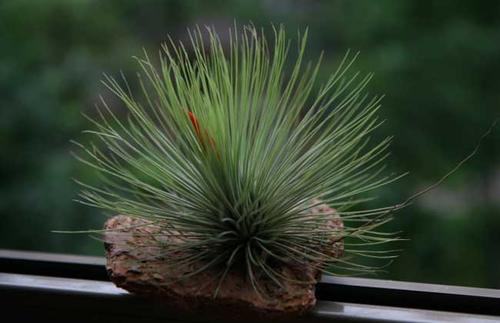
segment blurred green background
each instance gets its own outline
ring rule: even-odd
[[[329,72],[349,48],[362,51],[356,68],[375,72],[375,81],[369,86],[372,93],[386,93],[382,115],[388,120],[379,132],[380,136],[395,135],[389,169],[397,173],[410,171],[410,175],[380,193],[379,206],[399,202],[412,193],[435,181],[472,150],[477,140],[500,111],[500,1],[289,1],[281,0],[215,1],[173,0],[167,1],[83,0],[5,1],[0,2],[0,217],[0,248],[4,248],[101,255],[104,251],[99,243],[85,236],[56,234],[50,230],[100,228],[104,220],[99,212],[73,202],[78,190],[71,177],[92,179],[92,174],[70,156],[70,139],[80,139],[82,130],[91,126],[80,114],[93,110],[99,94],[106,94],[99,82],[103,72],[117,75],[120,70],[132,77],[136,67],[130,57],[141,53],[143,47],[154,53],[168,33],[175,39],[186,39],[186,27],[209,24],[224,32],[236,21],[240,24],[252,21],[255,25],[269,27],[270,23],[284,23],[291,35],[308,25],[310,32],[309,54],[314,58],[324,49],[326,57],[325,73]],[[485,140],[478,155],[443,185],[400,213],[391,227],[403,230],[407,240],[398,245],[405,250],[380,278],[500,288],[500,129]]]

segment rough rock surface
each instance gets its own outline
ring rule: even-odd
[[[143,220],[121,215],[108,219],[105,225],[106,233],[104,238],[107,258],[107,270],[112,281],[118,286],[138,295],[157,298],[165,303],[166,309],[181,316],[187,315],[195,319],[203,318],[210,321],[237,320],[241,322],[263,318],[286,318],[304,313],[315,305],[315,285],[320,275],[318,271],[310,267],[285,267],[277,269],[285,276],[291,279],[311,282],[307,284],[298,284],[291,281],[285,281],[282,288],[271,282],[263,281],[260,286],[266,293],[267,297],[259,297],[245,277],[235,270],[230,271],[220,287],[217,297],[213,297],[215,289],[219,282],[219,276],[209,269],[186,279],[176,279],[191,271],[194,267],[173,268],[161,252],[161,243],[158,239],[159,227],[148,223]],[[343,251],[343,242],[332,242],[330,250],[333,256],[340,257]],[[338,216],[333,216],[328,225],[333,230],[342,230],[343,224]],[[318,205],[312,212],[334,212],[331,208],[325,205]],[[172,238],[166,238],[170,242],[174,242]]]

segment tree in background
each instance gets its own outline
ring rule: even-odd
[[[498,77],[500,70],[500,3],[493,1],[325,1],[176,1],[103,1],[49,0],[42,1],[8,0],[0,3],[0,157],[0,247],[79,253],[101,254],[101,244],[82,237],[53,234],[49,230],[99,227],[104,220],[98,213],[73,202],[77,189],[71,177],[93,178],[71,158],[69,139],[80,137],[80,131],[89,127],[80,112],[92,113],[98,94],[105,94],[99,83],[102,71],[116,75],[121,69],[127,75],[131,56],[140,54],[144,45],[153,53],[168,34],[182,39],[188,26],[210,24],[223,31],[236,22],[254,21],[255,25],[269,27],[270,22],[286,24],[288,31],[309,26],[312,51],[326,49],[327,65],[335,66],[348,48],[362,51],[357,67],[376,72],[372,92],[387,94],[382,112],[388,120],[381,135],[395,134],[389,170],[412,172],[392,190],[385,190],[377,203],[396,202],[440,176],[472,149],[476,140],[499,111],[500,95]],[[478,155],[446,183],[414,206],[400,213],[395,224],[411,241],[402,243],[403,254],[388,270],[388,278],[500,288],[500,260],[497,255],[500,244],[500,201],[500,151],[498,130],[484,142]]]

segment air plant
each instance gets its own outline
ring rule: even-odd
[[[395,240],[394,236],[380,232],[379,227],[391,220],[392,213],[403,205],[369,209],[355,209],[367,199],[366,194],[399,178],[382,175],[383,162],[388,155],[389,138],[373,144],[369,137],[383,122],[376,117],[382,97],[366,95],[365,89],[373,75],[349,72],[357,55],[346,54],[336,70],[322,84],[318,76],[321,66],[321,57],[314,63],[305,63],[307,32],[298,35],[296,54],[282,27],[274,28],[274,37],[269,42],[262,32],[250,26],[230,31],[226,48],[214,29],[208,28],[205,35],[200,29],[191,30],[189,47],[171,40],[162,47],[157,63],[146,54],[136,59],[141,71],[138,80],[141,94],[133,95],[127,82],[106,76],[103,83],[121,101],[121,107],[111,108],[102,98],[93,122],[95,129],[87,132],[99,140],[98,144],[80,145],[83,151],[76,158],[95,169],[101,176],[103,186],[93,186],[82,183],[81,202],[115,214],[122,214],[142,219],[162,228],[162,234],[176,237],[176,244],[165,243],[159,251],[173,267],[196,263],[201,265],[187,277],[209,269],[218,271],[221,282],[230,270],[240,271],[257,290],[260,278],[280,283],[283,278],[276,269],[280,265],[312,266],[324,273],[363,273],[375,269],[352,260],[351,256],[393,257],[368,246]],[[323,203],[333,207],[344,223],[343,230],[333,230],[326,224],[334,214],[311,212],[313,208]],[[327,252],[325,247],[336,241],[345,241],[345,256],[339,259]]]

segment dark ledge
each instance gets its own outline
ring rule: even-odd
[[[160,304],[128,294],[108,281],[102,257],[71,256],[41,253],[0,250],[0,298],[4,315],[15,315],[19,321],[35,320],[44,321],[48,320],[62,322],[72,321],[99,322],[130,322],[134,321],[147,322],[182,322],[172,319],[172,315],[164,312]],[[324,276],[317,288],[318,304],[312,313],[305,317],[295,320],[295,322],[330,322],[334,321],[377,322],[442,322],[451,321],[496,322],[500,321],[500,290],[414,283],[355,278],[341,278]]]

